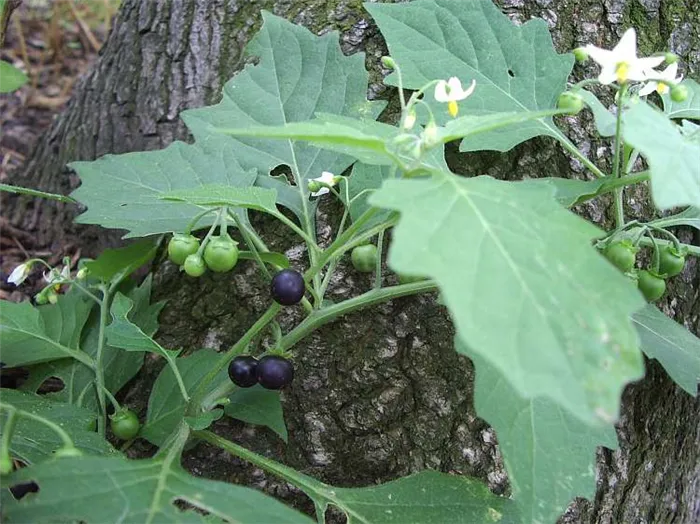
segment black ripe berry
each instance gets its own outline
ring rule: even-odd
[[[19,500],[23,498],[27,493],[34,493],[39,491],[39,486],[35,482],[32,481],[24,483],[16,484],[10,487],[10,491],[15,499]]]
[[[258,360],[251,356],[237,356],[230,364],[228,370],[229,377],[234,384],[240,387],[245,388],[251,387],[257,384],[257,380],[256,369],[258,365]]]
[[[257,379],[261,386],[267,389],[276,390],[280,389],[292,382],[294,375],[294,367],[291,361],[283,357],[274,355],[269,355],[259,359],[257,367]]]
[[[271,287],[271,294],[273,299],[278,303],[282,305],[294,305],[301,301],[305,292],[305,284],[302,274],[296,271],[289,269],[284,269],[276,274],[272,280]]]

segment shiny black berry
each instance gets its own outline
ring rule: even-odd
[[[283,357],[274,355],[269,355],[262,358],[258,361],[256,373],[258,382],[264,388],[274,390],[280,389],[292,382],[294,375],[294,367],[291,361]]]
[[[305,284],[302,274],[296,271],[289,269],[284,269],[276,274],[272,280],[271,287],[271,294],[273,299],[278,303],[282,305],[294,305],[301,301],[305,292]]]
[[[251,356],[237,356],[230,364],[228,370],[229,377],[234,384],[243,388],[253,387],[258,382],[256,371],[258,364],[257,359]]]
[[[39,491],[39,486],[35,482],[31,481],[30,482],[22,483],[14,485],[9,488],[14,498],[18,500],[22,499],[27,493],[34,493]]]

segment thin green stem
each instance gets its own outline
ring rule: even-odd
[[[190,222],[187,226],[184,233],[189,235],[199,220],[203,217],[208,214],[217,211],[213,208],[208,208],[196,215]]]
[[[51,200],[55,200],[66,203],[76,203],[78,201],[68,196],[40,191],[22,187],[4,184],[0,184],[0,190],[17,194],[26,194],[24,195],[39,197]]]
[[[248,231],[243,225],[239,216],[235,213],[228,213],[232,217],[246,244],[252,253],[262,273],[267,280],[271,280],[271,276],[269,270],[260,256],[259,252],[256,245]]]
[[[101,306],[102,300],[86,288],[80,284],[76,280],[73,280],[65,282],[75,286],[82,292],[91,299],[99,306]]]
[[[614,146],[613,164],[612,169],[612,177],[616,179],[620,178],[622,144],[623,142],[621,133],[622,129],[622,117],[627,89],[627,84],[623,84],[618,93],[618,105],[616,117],[616,126]],[[613,193],[614,197],[615,217],[616,227],[621,227],[624,223],[624,215],[623,196],[624,186],[615,189]]]
[[[95,358],[95,365],[94,369],[95,375],[95,381],[100,411],[98,415],[98,433],[104,437],[106,433],[106,405],[105,392],[106,388],[104,376],[103,361],[102,363],[105,341],[105,331],[108,319],[111,294],[108,291],[104,284],[101,288],[103,295],[100,305],[98,340]]]
[[[560,139],[559,138],[559,143],[568,151],[573,155],[590,171],[598,178],[605,178],[606,174],[604,173],[591,161],[572,143],[566,138]]]
[[[17,409],[13,406],[0,403],[7,411],[7,416],[3,430],[2,439],[0,442],[0,450],[5,454],[9,454],[12,438],[18,417]]]
[[[190,411],[198,409],[204,396],[209,386],[221,371],[224,370],[235,357],[243,352],[255,336],[276,317],[282,307],[278,303],[273,303],[265,312],[233,346],[225,353],[221,356],[206,376],[201,380],[190,401]]]
[[[700,257],[700,247],[687,244],[681,242],[681,248],[691,256]],[[639,240],[639,244],[643,246],[649,247],[653,247],[654,243],[649,238],[645,237]],[[673,242],[661,239],[654,239],[656,245],[661,246],[674,246]]]
[[[435,282],[430,280],[423,281],[371,290],[356,297],[314,312],[281,339],[278,349],[287,350],[321,326],[333,321],[339,317],[370,306],[397,298],[437,290]]]
[[[306,242],[309,249],[310,256],[311,258],[311,253],[315,253],[319,250],[318,246],[313,238],[302,229],[297,226],[294,222],[281,213],[277,213],[271,216],[273,216],[282,222],[296,233]]]
[[[200,246],[197,251],[196,255],[202,256],[203,253],[209,240],[214,233],[221,220],[222,214],[225,208],[221,207],[217,212],[217,216],[204,238],[201,242]]]
[[[106,396],[109,400],[113,407],[115,412],[121,410],[121,406],[117,400],[109,390],[109,389],[105,387],[104,392]]]
[[[377,289],[381,288],[382,282],[382,264],[383,242],[385,230],[379,233],[377,243],[377,258],[375,272],[375,277],[374,288]]]

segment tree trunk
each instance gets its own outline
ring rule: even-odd
[[[231,421],[219,422],[215,431],[336,485],[355,486],[391,479],[428,467],[482,478],[497,493],[507,493],[508,484],[491,429],[476,416],[472,405],[472,366],[453,351],[451,323],[445,311],[432,297],[404,298],[336,321],[296,347],[298,377],[284,400],[290,439],[286,446],[268,432]],[[184,109],[217,102],[221,86],[241,65],[242,49],[261,24],[260,9],[267,9],[319,33],[339,28],[344,52],[365,51],[374,82],[379,80],[378,58],[387,51],[373,22],[356,0],[214,0],[191,2],[184,0],[124,0],[111,34],[94,69],[78,84],[71,104],[40,141],[22,176],[12,182],[65,194],[80,182],[64,167],[68,161],[93,159],[104,154],[162,148],[175,139],[187,139],[187,130],[177,116]],[[656,363],[649,364],[647,378],[626,390],[619,429],[620,451],[600,450],[598,491],[594,501],[576,501],[562,518],[563,523],[700,522],[700,402],[675,386]],[[700,68],[699,11],[694,0],[581,0],[575,3],[546,0],[504,0],[499,4],[518,22],[538,15],[549,22],[560,53],[588,42],[607,44],[616,41],[624,28],[634,24],[650,51],[671,47],[687,66],[686,75],[697,77]],[[166,264],[156,269],[156,298],[169,300],[161,319],[160,341],[167,347],[229,347],[266,307],[259,295],[263,285],[250,264],[230,275],[212,275],[193,282]],[[58,245],[78,236],[92,255],[117,240],[117,234],[71,224],[76,209],[61,204],[3,196],[3,214],[20,227],[34,227],[40,243]],[[583,170],[550,141],[534,140],[505,155],[485,153],[470,156],[468,164],[452,152],[447,157],[455,171],[505,177],[516,165],[519,175],[541,177],[541,165],[549,166],[548,176],[565,176]],[[202,444],[187,454],[186,465],[198,475],[258,486],[309,509],[308,502],[289,486]],[[673,297],[664,304],[667,311],[697,333],[696,265],[693,260],[672,286]],[[127,403],[144,408],[157,367],[149,363],[126,394]],[[583,150],[593,153],[605,144],[590,138],[590,122],[580,119],[570,125],[570,134]],[[369,288],[369,278],[340,268],[343,285],[338,298]],[[580,212],[599,220],[609,215],[607,208],[589,205]],[[271,239],[279,250],[291,247],[289,237]],[[373,83],[370,94],[391,96],[393,92]],[[322,221],[334,218],[335,208],[324,209]]]

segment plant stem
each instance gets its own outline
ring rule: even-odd
[[[573,155],[590,171],[598,178],[604,178],[607,176],[591,161],[572,143],[568,139],[564,138],[565,139],[559,139],[560,144],[568,151]]]
[[[98,341],[94,368],[98,401],[100,411],[98,415],[98,433],[104,437],[106,433],[106,406],[105,391],[106,389],[102,361],[105,339],[105,330],[109,313],[109,306],[111,295],[103,284],[101,288],[103,295],[100,307]]]
[[[121,407],[119,403],[109,390],[105,386],[104,391],[104,392],[106,396],[109,400],[113,407],[115,411],[115,413],[121,409]]]
[[[17,409],[13,406],[0,403],[1,406],[7,410],[7,418],[3,430],[2,439],[0,442],[0,451],[9,455],[10,447],[14,430],[18,417]]]
[[[65,447],[75,447],[70,435],[57,424],[50,420],[25,410],[18,409],[11,405],[0,402],[0,408],[7,410],[9,414],[6,428],[4,428],[3,439],[3,445],[6,438],[11,438],[12,429],[9,425],[10,423],[14,424],[15,420],[15,417],[22,417],[34,420],[47,426],[53,430],[60,437],[63,442]],[[12,416],[12,420],[10,420],[10,416]]]
[[[248,231],[243,225],[238,215],[234,212],[229,214],[233,219],[245,242],[248,247],[252,252],[263,274],[268,281],[271,280],[271,276],[265,264],[261,258],[256,245]]]
[[[382,256],[383,248],[384,230],[378,234],[377,249],[377,258],[375,272],[375,277],[374,288],[377,289],[381,288],[382,282]]]
[[[618,105],[616,117],[616,126],[612,172],[612,177],[617,180],[621,175],[620,170],[621,166],[622,136],[621,137],[623,107],[625,102],[625,98],[627,90],[627,84],[622,84],[618,94]],[[616,227],[621,227],[624,223],[624,218],[623,195],[624,186],[614,189],[614,199],[615,217]]]
[[[281,339],[278,349],[287,350],[315,330],[339,317],[357,310],[400,297],[412,295],[424,292],[433,291],[437,289],[435,282],[431,280],[423,281],[371,290],[356,297],[314,312]]]
[[[23,194],[31,196],[39,197],[51,200],[55,200],[66,203],[77,203],[77,201],[71,197],[62,195],[35,190],[23,187],[4,184],[0,184],[0,190],[17,194]]]
[[[209,386],[219,373],[228,366],[231,361],[244,350],[251,341],[264,327],[274,319],[282,307],[278,304],[274,302],[257,321],[249,329],[227,352],[223,354],[205,377],[201,380],[190,401],[189,411],[196,410],[200,407],[205,394]]]
[[[653,247],[655,242],[657,246],[670,246],[675,247],[673,242],[661,239],[654,239],[654,242],[647,237],[640,238],[639,244],[648,247]],[[690,256],[700,257],[700,247],[695,246],[683,243],[679,244],[683,250],[687,252]]]

